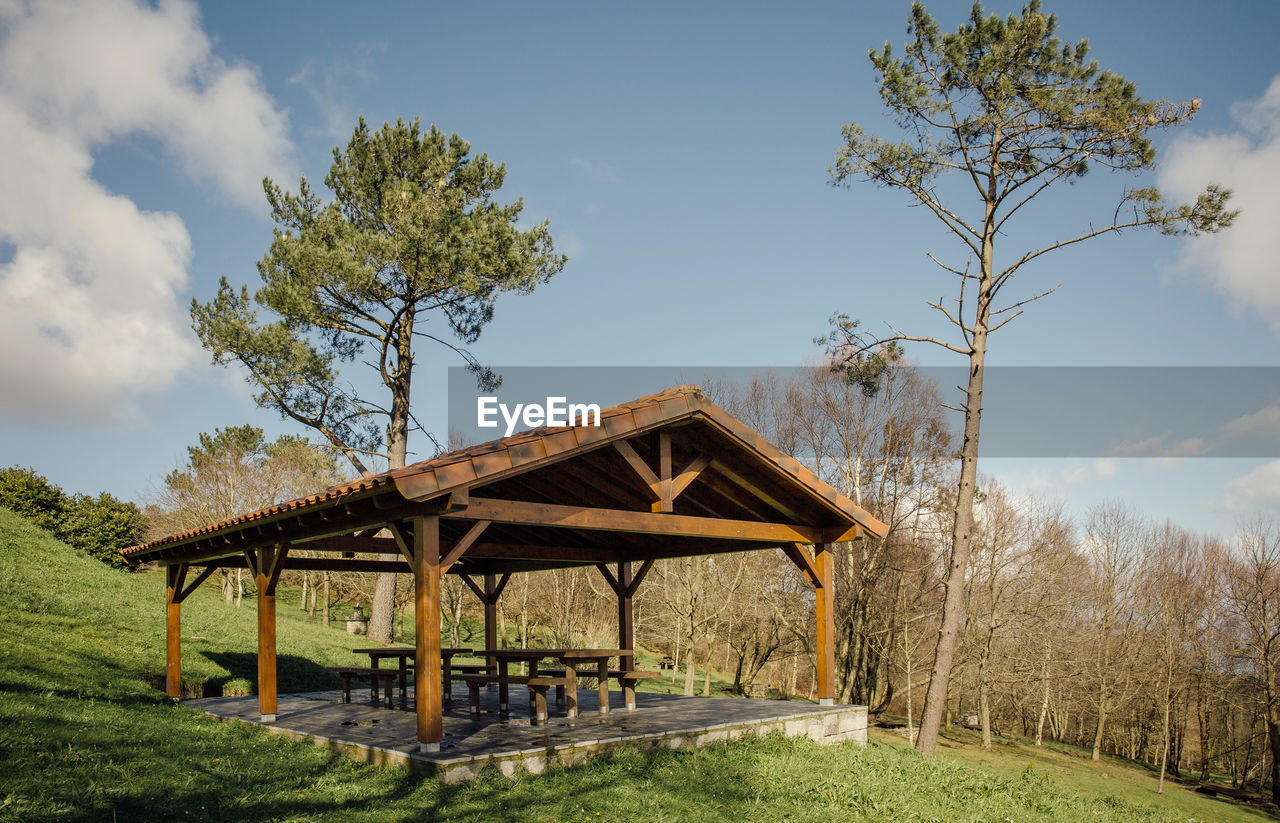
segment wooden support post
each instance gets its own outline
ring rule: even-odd
[[[493,650],[498,648],[498,638],[497,634],[498,626],[498,578],[496,574],[484,574],[484,591],[485,649]],[[497,657],[489,656],[485,661],[491,672],[497,672]],[[496,683],[489,683],[490,687],[495,687]]]
[[[830,544],[823,543],[815,545],[815,565],[817,573],[816,588],[816,643],[817,691],[820,705],[833,705],[835,696],[834,619],[834,563]]]
[[[184,567],[176,564],[166,567],[167,582],[166,589],[166,693],[170,698],[177,699],[181,697],[180,657],[180,605],[181,573]]]
[[[618,563],[617,578],[619,649],[634,650],[634,626],[632,565],[630,561],[623,561]],[[634,657],[622,657],[619,661],[621,670],[628,671],[634,669]]]
[[[415,694],[417,729],[417,737],[421,752],[438,752],[443,738],[442,709],[440,616],[440,559],[439,517],[435,515],[413,517],[413,558],[412,563],[415,585]]]
[[[277,548],[265,547],[258,552],[254,569],[258,609],[258,699],[261,722],[267,723],[275,721],[277,712],[276,630],[276,610],[273,571],[277,579],[276,564]]]

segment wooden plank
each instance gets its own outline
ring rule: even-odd
[[[831,584],[834,577],[833,553],[829,544],[821,543],[816,546],[815,570],[818,581],[816,592],[816,663],[817,689],[820,702],[831,704],[835,697],[835,668],[834,645],[835,630],[834,617],[834,592]]]
[[[591,508],[474,497],[466,511],[442,515],[448,518],[465,518],[505,523],[587,530],[620,531],[641,534],[717,538],[737,540],[814,543],[821,542],[822,530],[813,527],[789,524],[707,518],[682,515]]]
[[[258,652],[257,663],[259,712],[265,722],[274,721],[277,710],[276,625],[275,595],[270,585],[270,571],[275,561],[276,549],[264,546],[258,554],[255,581],[258,593],[257,599],[258,611]]]
[[[425,752],[439,751],[443,736],[442,713],[440,618],[440,560],[439,515],[418,516],[413,519],[413,568],[415,584],[415,692],[417,739],[421,750]]]
[[[662,497],[660,488],[661,482],[659,478],[643,459],[638,455],[628,441],[624,440],[613,441],[613,446],[640,479],[654,501],[661,501]]]
[[[815,588],[821,588],[823,584],[817,567],[805,548],[799,543],[788,543],[780,547],[783,551],[802,572]]]
[[[181,697],[180,656],[181,635],[180,630],[180,617],[181,609],[180,602],[176,597],[180,589],[180,572],[185,565],[180,566],[171,565],[166,568],[166,694],[171,698],[177,699]]]
[[[472,545],[490,524],[488,520],[479,520],[470,528],[441,561],[440,566],[440,574],[446,573]]]

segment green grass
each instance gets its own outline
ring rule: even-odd
[[[239,724],[217,722],[190,708],[168,703],[147,679],[163,670],[161,586],[156,574],[129,575],[80,556],[19,518],[0,509],[0,600],[10,621],[0,644],[0,820],[180,820],[735,821],[1123,821],[1258,820],[1264,815],[1170,787],[1158,798],[1150,776],[1115,763],[1091,764],[1067,753],[1002,746],[990,753],[951,740],[933,761],[919,757],[897,737],[876,735],[870,746],[819,747],[806,740],[765,739],[680,752],[643,752],[632,748],[579,767],[508,780],[491,773],[470,784],[448,787],[397,770],[364,766],[307,743],[294,742]],[[190,683],[245,689],[252,680],[254,609],[226,607],[213,589],[196,592],[184,607],[184,671]],[[282,689],[308,688],[327,677],[322,665],[351,659],[352,637],[282,607],[279,631]]]

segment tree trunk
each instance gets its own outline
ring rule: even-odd
[[[323,573],[322,625],[328,627],[331,622],[330,608],[331,600],[331,574],[328,570]]]
[[[1091,759],[1098,762],[1100,759],[1102,743],[1104,738],[1104,731],[1107,714],[1105,708],[1100,708],[1099,713],[1096,731],[1093,743]]]
[[[958,642],[965,601],[965,583],[974,519],[973,509],[975,493],[986,336],[985,326],[980,324],[974,335],[965,410],[965,428],[961,454],[961,465],[949,568],[946,579],[941,622],[932,670],[924,704],[917,747],[922,754],[932,755],[936,749],[946,702],[950,675]],[[979,296],[980,302],[989,299],[984,291]]]

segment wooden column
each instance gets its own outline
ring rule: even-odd
[[[834,563],[830,544],[820,543],[815,546],[815,564],[818,578],[815,582],[817,631],[816,636],[817,692],[821,706],[834,704],[835,693],[834,624]]]
[[[498,648],[498,617],[497,613],[498,593],[498,578],[496,574],[484,574],[484,596],[483,601],[484,607],[485,649],[493,650]],[[488,656],[486,661],[491,672],[497,672],[497,657]],[[491,688],[496,684],[490,683]]]
[[[623,561],[618,564],[617,577],[619,648],[623,649],[634,650],[634,625],[632,573],[632,565],[630,561]],[[634,657],[624,657],[619,660],[621,670],[634,670]]]
[[[413,523],[413,557],[412,562],[415,585],[415,629],[416,645],[415,668],[415,696],[418,742],[422,752],[438,752],[443,739],[442,708],[440,618],[440,561],[439,516],[414,516]]]
[[[258,685],[259,709],[262,722],[275,722],[277,712],[276,629],[275,591],[271,573],[275,562],[275,548],[266,547],[259,552],[254,573],[257,590],[258,618]]]
[[[180,659],[180,598],[182,565],[174,564],[166,567],[167,584],[166,589],[166,693],[170,698],[177,699],[181,697]]]

